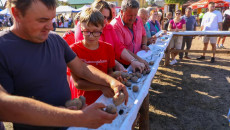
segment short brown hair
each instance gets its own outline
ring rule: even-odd
[[[216,4],[213,2],[209,2],[209,4],[214,5]]]
[[[9,8],[14,7],[18,9],[22,14],[24,16],[28,8],[31,6],[32,2],[35,2],[40,1],[49,9],[56,9],[56,4],[57,6],[56,0],[7,0],[7,8],[11,9]]]
[[[103,0],[96,0],[92,3],[91,8],[95,8],[102,12],[103,9],[108,9],[110,13],[108,20],[109,21],[113,20],[112,19],[112,11],[109,4],[105,1]]]
[[[81,12],[80,19],[80,23],[86,23],[87,27],[89,24],[95,25],[97,28],[100,24],[103,28],[104,26],[104,17],[99,10],[91,8],[87,8],[87,9]]]

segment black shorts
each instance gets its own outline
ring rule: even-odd
[[[222,30],[224,31],[228,31],[230,27],[230,21],[224,21],[223,24],[223,29]]]

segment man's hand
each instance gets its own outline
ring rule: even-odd
[[[144,69],[148,70],[149,69],[149,65],[147,61],[140,58],[137,60],[145,65],[145,68]]]
[[[90,105],[89,106],[82,110],[82,122],[79,123],[81,123],[83,127],[91,128],[95,129],[106,123],[112,123],[112,121],[116,118],[118,114],[117,113],[115,114],[110,114],[106,112],[105,112],[101,109],[105,108],[105,105],[101,103],[94,103]]]
[[[102,91],[104,96],[108,98],[112,98],[114,96],[114,92],[113,89],[107,86],[103,86],[101,87],[101,91]]]
[[[125,86],[123,84],[116,80],[114,80],[110,82],[110,85],[113,90],[115,94],[115,95],[119,96],[120,93],[118,92],[122,91],[124,93],[125,97],[125,105],[127,105],[128,99],[128,93]]]
[[[132,62],[131,63],[132,68],[134,73],[136,69],[140,70],[141,74],[142,72],[145,68],[145,64],[138,61],[134,61]]]
[[[122,64],[120,64],[117,60],[115,63],[115,71],[122,71],[126,72],[127,71]]]
[[[148,45],[142,44],[141,47],[141,49],[146,51],[146,52],[151,49],[147,46]]]

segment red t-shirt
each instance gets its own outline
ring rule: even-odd
[[[81,41],[71,45],[71,48],[77,55],[82,61],[88,64],[92,65],[98,69],[104,72],[104,73],[108,73],[108,69],[111,68],[113,68],[115,65],[115,57],[113,47],[109,44],[102,41],[99,41],[99,48],[95,50],[91,50],[87,48],[83,45],[82,41]],[[96,91],[87,91],[76,89],[77,97],[81,96],[81,95],[85,97],[86,99],[86,104],[88,104],[88,105],[93,103],[101,96],[102,92],[98,90]]]
[[[69,46],[73,44],[74,42],[75,44],[75,40],[74,33],[75,35],[74,31],[70,30],[68,31],[63,35],[63,39],[67,42]]]

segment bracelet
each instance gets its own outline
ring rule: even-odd
[[[135,58],[133,59],[132,59],[130,63],[132,63],[134,61],[139,61]]]

